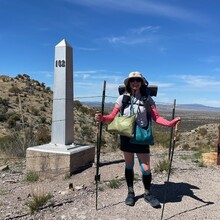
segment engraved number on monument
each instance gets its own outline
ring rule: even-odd
[[[58,67],[65,67],[66,65],[66,64],[65,60],[56,60],[56,62],[55,66]]]

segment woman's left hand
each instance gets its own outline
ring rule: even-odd
[[[175,120],[175,125],[180,123],[181,122],[181,118],[179,117],[177,117],[173,120]]]

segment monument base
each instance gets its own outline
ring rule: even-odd
[[[91,166],[94,161],[95,151],[95,147],[90,146],[86,145],[59,145],[50,143],[45,145],[36,146],[27,148],[26,155],[26,170],[29,170],[47,174],[60,174],[65,173],[70,175]]]

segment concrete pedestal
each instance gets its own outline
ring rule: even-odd
[[[70,175],[79,171],[87,167],[91,166],[94,161],[95,153],[95,147],[90,146],[86,145],[58,145],[50,143],[51,144],[42,145],[28,148],[26,154],[26,170],[30,170],[38,172],[42,172],[45,174],[49,173],[52,174],[60,174],[65,173]]]

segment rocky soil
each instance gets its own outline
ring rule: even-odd
[[[91,167],[83,171],[68,178],[65,178],[65,174],[43,178],[34,183],[28,183],[24,181],[25,177],[25,161],[9,164],[7,169],[0,172],[0,219],[95,219],[106,220],[110,219],[121,220],[145,219],[156,220],[161,219],[161,213],[164,205],[163,219],[176,219],[180,220],[191,219],[204,219],[215,220],[220,219],[220,192],[219,188],[220,176],[220,167],[215,164],[199,167],[198,160],[192,160],[193,151],[185,151],[180,149],[176,149],[173,160],[172,172],[170,178],[170,182],[166,184],[167,178],[167,173],[155,173],[154,168],[159,161],[164,158],[164,150],[152,146],[151,154],[152,154],[151,160],[153,175],[152,191],[161,203],[162,207],[161,209],[154,209],[143,200],[143,187],[141,179],[141,174],[138,163],[137,158],[135,158],[135,185],[136,203],[134,207],[125,206],[124,202],[127,192],[126,184],[124,178],[124,164],[122,152],[114,152],[102,153],[101,158],[101,168],[100,166],[101,180],[99,186],[97,207],[96,211],[96,186],[94,182],[96,167]],[[40,195],[49,193],[54,197],[37,212],[30,214],[30,210],[26,203],[33,199],[33,193]],[[118,180],[119,188],[114,189],[109,186],[114,180]]]

